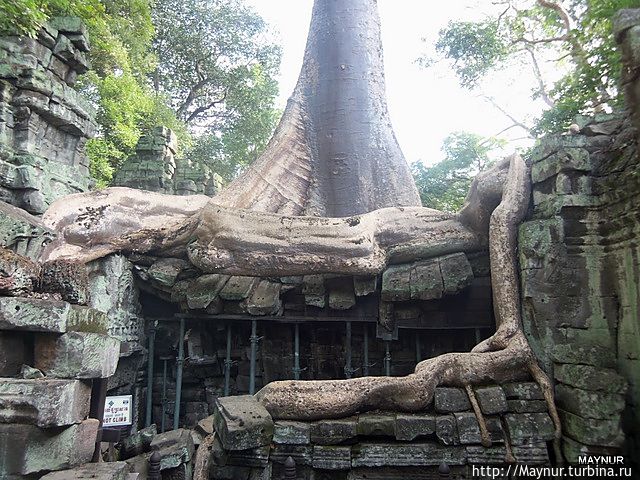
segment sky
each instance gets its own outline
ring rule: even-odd
[[[438,31],[451,20],[470,20],[480,18],[483,14],[477,0],[453,0],[444,4],[425,1],[401,0],[378,0],[382,29],[388,104],[393,126],[402,149],[408,162],[422,161],[429,165],[442,159],[441,147],[446,135],[456,131],[466,131],[491,137],[512,124],[510,120],[480,97],[478,92],[470,92],[461,88],[448,65],[444,61],[426,69],[417,65],[416,60],[426,51],[433,51]],[[311,14],[313,0],[246,0],[270,25],[276,33],[275,39],[284,49],[279,79],[280,91],[278,107],[283,108],[296,83],[302,61]],[[530,100],[530,90],[533,84],[527,71],[515,72],[511,68],[509,78],[498,78],[492,83],[484,86],[484,90],[518,119],[541,108]],[[505,136],[514,139],[524,137],[524,131],[514,128]],[[505,155],[523,143],[516,141],[506,147]]]

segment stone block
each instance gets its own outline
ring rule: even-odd
[[[34,291],[38,287],[40,272],[40,268],[38,264],[29,259],[0,246],[0,295],[17,296],[27,294]]]
[[[436,421],[435,416],[431,415],[417,414],[398,414],[396,417],[396,439],[402,441],[412,441],[418,438],[433,435],[436,431]]]
[[[365,467],[415,467],[438,466],[443,462],[449,465],[464,465],[467,461],[467,455],[465,447],[459,446],[444,446],[434,443],[420,443],[402,444],[398,443],[376,444],[362,443],[352,448],[352,468]]]
[[[453,445],[458,443],[458,436],[457,434],[455,417],[452,415],[445,415],[441,416],[437,416],[435,421],[436,433],[437,438],[445,445]]]
[[[121,442],[121,452],[122,458],[129,458],[140,454],[149,450],[153,438],[158,434],[156,424],[153,424],[132,434]]]
[[[542,413],[547,412],[548,407],[545,400],[507,400],[508,407],[508,411],[512,413]]]
[[[241,301],[247,298],[256,284],[257,280],[255,277],[237,276],[232,276],[220,292],[220,298],[229,301]]]
[[[31,475],[66,469],[89,462],[94,452],[99,422],[95,419],[88,419],[79,424],[71,426],[63,430],[57,429],[44,430],[32,425],[14,423],[10,424],[0,424],[0,479],[10,475]]]
[[[82,465],[63,471],[50,473],[41,478],[41,480],[128,480],[130,471],[129,466],[126,462],[110,462],[108,463],[94,463]]]
[[[624,435],[621,428],[621,422],[620,417],[613,417],[607,420],[585,418],[562,410],[558,410],[563,428],[563,434],[579,442],[587,445],[607,447],[621,447],[624,442]]]
[[[625,398],[619,394],[612,394],[600,391],[598,392],[591,392],[559,383],[556,387],[556,402],[559,408],[585,418],[602,419],[606,420],[619,415],[625,409]]]
[[[312,465],[314,469],[331,470],[347,470],[351,469],[351,447],[331,446],[315,445],[313,448],[313,458]]]
[[[520,383],[511,383],[502,385],[502,388],[507,398],[507,399],[526,400],[544,400],[544,396],[540,387],[536,382],[522,382]]]
[[[191,266],[186,260],[173,258],[163,258],[153,263],[147,272],[151,280],[162,287],[172,287],[176,282],[180,273]]]
[[[154,436],[150,444],[151,451],[158,451],[161,457],[161,470],[176,468],[183,464],[190,462],[193,456],[195,449],[192,437],[189,430],[183,429],[177,429]]]
[[[341,443],[347,440],[357,437],[357,423],[355,419],[347,418],[348,419],[326,420],[318,421],[311,424],[310,439],[313,444],[326,445],[333,445]]]
[[[263,405],[252,396],[247,396],[221,397],[216,400],[214,408],[214,421],[215,429],[225,449],[230,450],[245,450],[271,444],[274,428],[273,420]]]
[[[473,280],[473,272],[469,261],[464,253],[458,253],[438,258],[443,281],[443,293],[446,295],[456,294],[469,286]]]
[[[488,387],[478,388],[475,392],[478,402],[482,411],[485,415],[492,415],[506,412],[508,408],[506,396],[501,387],[497,386]]]
[[[381,436],[396,437],[396,419],[394,415],[373,413],[366,413],[358,416],[358,420],[356,429],[359,436]]]
[[[381,297],[383,301],[392,302],[407,301],[411,299],[411,271],[413,268],[413,264],[407,264],[403,265],[397,265],[391,266],[385,270],[382,276],[382,284]]]
[[[274,425],[274,431],[273,442],[277,444],[290,445],[306,445],[310,443],[310,423],[287,421],[276,421]]]
[[[411,298],[417,300],[432,300],[442,298],[444,289],[443,280],[438,259],[431,260],[414,264],[410,274],[410,278]]]
[[[252,315],[262,316],[267,315],[277,315],[282,307],[282,303],[280,297],[281,284],[265,280],[261,280],[255,288],[249,297],[245,300],[247,312]]]
[[[0,383],[0,423],[27,423],[43,427],[64,426],[79,423],[88,416],[91,391],[91,386],[77,380],[40,379],[36,380],[12,379],[3,379]]]
[[[35,367],[43,371],[48,377],[59,378],[92,379],[97,378],[108,378],[114,374],[118,364],[120,352],[120,341],[107,335],[79,332],[71,332],[58,336],[47,334],[36,334],[35,339]]]
[[[334,279],[330,282],[329,289],[329,297],[328,295],[329,308],[336,310],[347,310],[355,306],[356,302],[356,298],[354,290],[353,282],[351,278],[340,278],[338,279]]]
[[[570,464],[578,464],[580,457],[607,456],[617,456],[621,454],[620,448],[610,447],[593,446],[578,442],[569,437],[564,436],[562,440],[562,451],[565,458]]]
[[[290,456],[293,458],[297,465],[301,465],[312,466],[313,452],[314,447],[310,445],[291,445],[279,444],[272,447],[269,459],[273,462],[281,464],[285,463],[286,459]]]
[[[18,330],[36,332],[63,333],[74,331],[94,333],[107,333],[108,319],[105,314],[91,308],[78,306],[58,301],[24,298],[0,297],[0,330]]]
[[[550,441],[554,439],[555,435],[555,429],[552,421],[550,417],[547,413],[527,413],[525,414],[508,414],[504,416],[509,433],[509,437],[514,445],[519,445],[544,441]]]
[[[626,380],[613,370],[597,368],[589,365],[562,364],[555,367],[553,376],[560,382],[578,388],[591,391],[602,391],[612,393],[624,394],[627,389],[627,384]]]
[[[481,443],[481,434],[479,424],[474,413],[468,412],[455,413],[457,432],[460,443],[465,445]],[[504,440],[502,428],[499,417],[485,417],[490,439],[493,442],[499,442]]]
[[[356,296],[360,297],[369,295],[377,290],[378,280],[376,276],[366,277],[359,277],[357,276],[353,278],[354,290]]]
[[[519,445],[512,445],[512,451],[517,462],[531,465],[535,464],[540,465],[549,465],[550,461],[547,443],[543,442],[532,442]]]
[[[207,274],[199,277],[195,280],[191,282],[186,290],[186,300],[187,306],[191,309],[204,309],[214,301],[228,280],[230,276],[214,274]]]
[[[211,415],[201,420],[197,423],[196,430],[198,432],[205,436],[211,435],[214,431],[214,417],[215,416]]]
[[[12,377],[17,375],[20,371],[21,367],[27,360],[28,356],[27,347],[25,343],[25,335],[21,332],[16,332],[0,331],[0,377]]]
[[[452,388],[438,387],[435,391],[435,411],[441,413],[448,413],[465,411],[471,409],[471,405],[467,394],[462,388]]]
[[[236,450],[228,452],[228,463],[231,465],[252,467],[256,468],[258,467],[265,468],[269,462],[270,445],[267,445],[262,446],[245,450]]]

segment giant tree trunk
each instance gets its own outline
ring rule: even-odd
[[[395,137],[387,110],[379,18],[376,0],[316,0],[300,77],[277,130],[265,153],[240,177],[216,198],[216,202],[225,206],[285,214],[342,217],[369,212],[380,208],[398,206],[420,206],[420,200],[408,166]]]

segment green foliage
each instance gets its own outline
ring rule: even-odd
[[[423,206],[449,212],[455,212],[461,208],[474,176],[493,162],[492,155],[505,144],[501,141],[493,138],[486,139],[478,135],[465,132],[456,132],[448,136],[443,143],[444,160],[430,167],[425,166],[422,162],[415,162],[412,166],[412,172],[419,191]]]
[[[551,107],[532,125],[535,134],[561,131],[567,128],[577,114],[588,114],[620,104],[618,84],[620,68],[619,55],[612,33],[611,17],[618,9],[640,7],[640,0],[556,0],[557,8],[551,8],[543,2],[531,0],[496,1],[496,14],[478,22],[452,22],[440,32],[436,50],[445,58],[452,62],[452,67],[462,86],[472,89],[477,87],[482,79],[493,71],[518,63],[528,63],[535,73],[537,67],[531,59],[541,64],[545,62],[547,70],[567,72],[561,79],[551,84],[544,78],[545,68],[540,69],[539,84],[533,92],[532,98],[542,97]]]

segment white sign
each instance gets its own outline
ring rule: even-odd
[[[123,396],[106,396],[103,420],[103,427],[118,426],[132,425],[131,415],[132,401],[132,395],[127,395]]]

